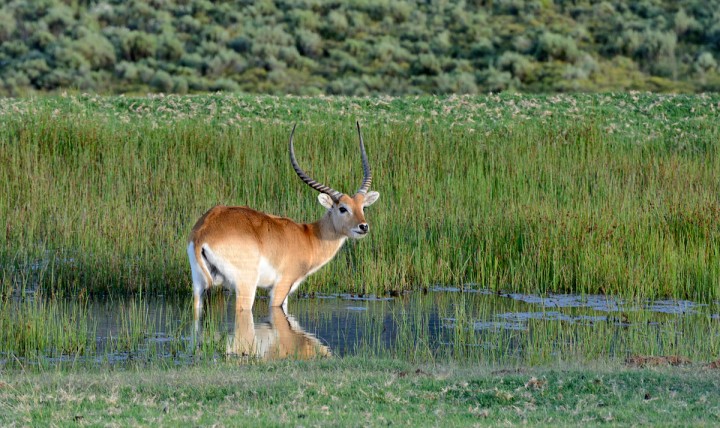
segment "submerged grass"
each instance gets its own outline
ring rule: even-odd
[[[415,294],[406,297],[406,305],[395,305],[387,314],[373,313],[363,317],[361,323],[341,326],[345,333],[362,337],[357,348],[348,353],[373,358],[390,358],[422,364],[430,362],[445,363],[452,362],[493,366],[565,364],[580,363],[590,364],[600,361],[620,362],[636,356],[679,356],[689,363],[700,365],[710,363],[720,357],[720,343],[706,338],[720,335],[720,322],[707,311],[693,310],[683,314],[664,314],[641,309],[634,309],[610,311],[569,308],[544,307],[492,296],[479,296],[473,293],[431,293],[426,296]],[[324,322],[322,314],[308,314],[305,319],[318,319],[321,326]]]
[[[52,360],[60,360],[71,361],[75,358],[91,356],[96,353],[96,324],[87,314],[87,302],[76,302],[49,300],[38,295],[19,302],[3,299],[0,303],[0,359],[7,365],[23,365],[24,361],[36,364],[48,363]]]
[[[256,306],[253,324],[248,324],[234,312],[234,297],[215,292],[208,298],[200,335],[195,335],[190,297],[174,302],[136,296],[126,299],[74,302],[67,299],[32,297],[4,302],[0,308],[0,368],[45,369],[52,367],[110,367],[133,365],[183,365],[222,360],[250,363],[277,358],[307,358],[328,354],[320,349],[327,345],[333,358],[360,357],[372,359],[394,359],[419,364],[441,364],[480,365],[489,367],[540,366],[551,364],[596,364],[603,361],[613,364],[637,357],[675,357],[698,368],[720,358],[720,343],[706,338],[720,337],[720,322],[717,318],[717,307],[695,306],[684,313],[659,313],[628,306],[621,310],[604,311],[582,307],[558,309],[496,296],[473,293],[416,293],[398,298],[394,301],[355,301],[340,299],[297,299],[290,302],[290,323],[281,312],[271,322],[265,301]],[[258,353],[243,345],[256,341]]]
[[[481,283],[482,287],[526,292],[602,293],[637,298],[673,297],[707,301],[720,298],[720,95],[685,96],[632,94],[610,95],[502,96],[387,98],[314,98],[222,95],[138,98],[88,96],[0,100],[0,234],[6,243],[0,249],[3,288],[40,287],[49,295],[146,291],[168,295],[189,292],[190,278],[184,246],[193,221],[214,204],[245,205],[302,221],[313,221],[323,213],[312,191],[298,180],[287,161],[287,141],[292,124],[298,122],[296,150],[301,163],[316,179],[351,193],[358,187],[361,173],[352,123],[361,121],[381,201],[367,212],[374,232],[362,242],[348,244],[335,261],[309,279],[301,291],[385,293],[435,284]]]

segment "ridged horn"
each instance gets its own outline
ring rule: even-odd
[[[318,192],[328,194],[334,201],[338,201],[342,195],[342,193],[335,190],[330,187],[316,181],[307,175],[298,164],[295,156],[293,140],[296,124],[294,124],[291,133],[289,143],[289,148],[290,160],[294,170],[301,180]]]
[[[369,191],[372,180],[371,167],[370,167],[368,159],[364,145],[359,122],[360,121],[356,122],[357,126],[362,161],[363,171],[364,176],[363,179],[362,184],[357,193],[365,194]]]

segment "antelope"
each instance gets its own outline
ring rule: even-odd
[[[336,254],[348,238],[359,239],[369,234],[369,226],[364,215],[364,208],[371,205],[379,199],[379,193],[370,189],[372,175],[358,121],[357,127],[364,178],[358,191],[352,197],[316,181],[301,169],[296,159],[293,142],[295,125],[291,132],[289,142],[290,163],[301,180],[313,189],[319,192],[318,201],[327,211],[317,222],[306,224],[298,223],[290,219],[261,212],[245,206],[215,206],[201,216],[192,229],[187,250],[191,268],[193,286],[194,314],[196,325],[202,313],[202,294],[213,285],[224,285],[236,292],[236,310],[247,310],[251,312],[258,287],[270,289],[270,307],[280,307],[286,313],[288,296],[295,291],[303,280],[329,262]]]

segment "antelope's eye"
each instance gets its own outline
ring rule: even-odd
[[[340,213],[344,213],[343,214],[347,212],[347,209],[344,207],[340,207],[339,209]]]

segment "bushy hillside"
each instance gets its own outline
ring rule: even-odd
[[[195,0],[11,0],[0,5],[0,95],[20,95],[40,91],[72,90],[105,93],[154,91],[181,93],[224,90],[266,93],[327,94],[356,94],[471,93],[512,89],[531,92],[620,90],[693,91],[720,90],[720,0],[563,1],[481,0],[456,1],[358,0],[345,2],[314,0],[243,0],[221,1]]]

